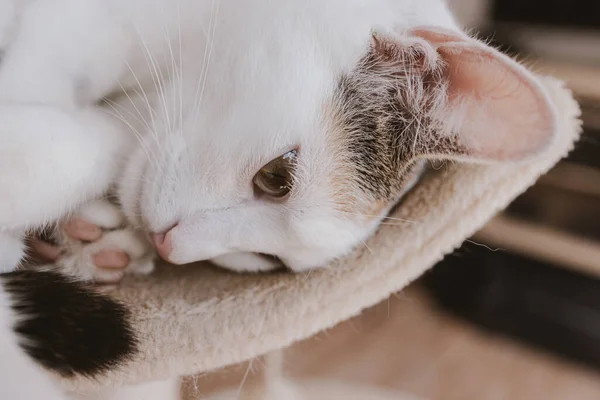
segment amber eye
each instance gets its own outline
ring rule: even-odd
[[[266,164],[254,177],[253,181],[256,193],[264,194],[270,197],[279,199],[285,197],[291,190],[293,183],[293,175],[297,154],[297,150],[292,150]]]

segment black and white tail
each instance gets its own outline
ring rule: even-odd
[[[131,328],[129,313],[123,305],[107,296],[97,292],[91,286],[52,272],[28,271],[18,271],[0,275],[0,399],[47,400],[62,400],[66,399],[52,381],[47,370],[66,376],[83,375],[92,377],[120,364],[132,356],[136,350],[136,338]]]

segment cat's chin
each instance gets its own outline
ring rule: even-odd
[[[238,253],[231,253],[209,260],[214,264],[223,268],[239,272],[256,272],[269,271],[282,268],[284,267],[283,263],[277,258],[273,256],[257,253],[242,252]]]

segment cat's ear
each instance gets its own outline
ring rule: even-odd
[[[552,141],[556,133],[556,112],[545,92],[534,76],[517,62],[479,41],[460,33],[436,28],[425,27],[410,30],[402,35],[410,40],[415,40],[428,49],[424,57],[434,57],[441,68],[444,91],[442,104],[437,104],[431,115],[437,122],[443,132],[450,140],[432,139],[439,156],[484,161],[521,160],[543,151]]]

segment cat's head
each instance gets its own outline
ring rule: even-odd
[[[188,60],[190,69],[204,62],[203,68],[187,79],[184,60],[184,80],[174,79],[166,90],[170,93],[156,104],[158,128],[131,159],[121,186],[121,196],[126,212],[153,233],[162,257],[177,264],[209,259],[234,269],[265,269],[273,266],[272,255],[296,271],[322,266],[363,243],[415,179],[425,159],[442,159],[479,162],[517,162],[540,152],[552,141],[555,130],[555,111],[534,77],[517,63],[457,29],[449,15],[435,1],[437,16],[410,2],[411,12],[381,0],[369,2],[336,2],[338,10],[320,9],[315,1],[287,9],[282,4],[302,4],[296,1],[271,2],[274,13],[283,12],[288,20],[265,12],[264,17],[247,9],[248,15],[235,17],[241,10],[222,10],[222,24],[206,44],[208,56]]]

